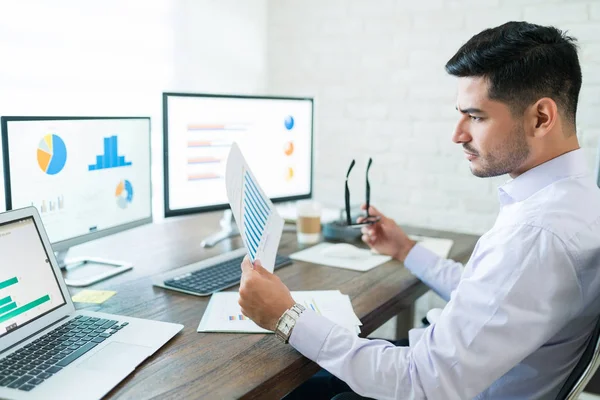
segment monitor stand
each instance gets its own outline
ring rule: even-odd
[[[65,283],[70,286],[78,287],[87,286],[129,270],[133,268],[133,264],[121,261],[108,260],[103,258],[83,257],[67,259],[68,248],[67,250],[55,252],[55,254],[59,267],[66,272]],[[78,269],[87,267],[88,271],[82,271]],[[71,271],[71,277],[68,276]]]
[[[223,215],[220,221],[221,230],[209,236],[202,241],[201,244],[202,247],[207,248],[213,247],[222,241],[236,236],[240,235],[240,233],[234,218],[232,211],[229,209],[224,211]],[[296,232],[296,226],[288,226],[284,225],[283,232]]]
[[[236,236],[240,234],[240,233],[234,219],[232,211],[229,209],[224,211],[223,215],[219,223],[221,227],[221,230],[209,236],[202,241],[201,244],[202,247],[207,248],[213,247],[223,240],[231,238]]]

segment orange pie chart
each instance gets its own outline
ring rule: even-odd
[[[287,142],[284,148],[284,151],[287,156],[291,156],[292,155],[294,151],[294,147],[293,142],[289,141],[291,142]]]

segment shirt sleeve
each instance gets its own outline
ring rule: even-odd
[[[416,244],[408,254],[404,262],[405,266],[422,281],[439,295],[446,301],[449,301],[451,293],[455,290],[459,282],[464,268],[462,264],[449,259],[445,259],[441,258],[428,249]]]
[[[385,341],[363,339],[313,313],[303,313],[293,331],[290,342],[296,349],[345,382],[357,393],[363,396],[381,399],[462,399],[473,398],[546,342],[576,314],[581,306],[581,295],[572,260],[561,241],[546,231],[530,227],[513,227],[473,258],[437,323],[429,326],[420,340],[412,347],[396,347]],[[544,283],[540,285],[540,276]]]

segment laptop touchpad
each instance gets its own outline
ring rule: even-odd
[[[152,353],[152,349],[148,347],[136,345],[128,343],[112,342],[77,366],[79,368],[85,368],[99,371],[104,370],[132,370]]]

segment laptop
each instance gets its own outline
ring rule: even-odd
[[[182,329],[183,325],[75,309],[36,208],[30,207],[0,214],[0,399],[99,399],[106,394],[148,357],[154,353]]]

